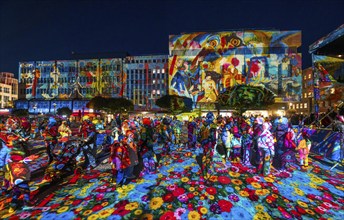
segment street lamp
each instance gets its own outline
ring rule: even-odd
[[[54,114],[56,114],[56,108],[57,104],[55,103],[53,103],[54,110]]]
[[[36,114],[37,104],[34,104],[33,108],[34,110],[34,114]]]

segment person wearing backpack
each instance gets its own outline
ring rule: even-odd
[[[113,180],[116,179],[116,183],[118,187],[121,187],[126,181],[125,173],[126,169],[130,166],[130,162],[129,151],[127,147],[127,144],[125,139],[121,139],[120,141],[115,141],[115,143],[111,146],[110,155],[110,161],[109,161],[112,167]]]
[[[311,141],[308,136],[306,132],[303,132],[302,135],[302,140],[300,140],[299,144],[296,149],[298,151],[300,159],[300,165],[303,166],[307,167],[308,165],[308,157],[311,147],[312,144]]]

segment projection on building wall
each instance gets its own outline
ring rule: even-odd
[[[97,95],[101,95],[111,97],[115,97],[122,96],[125,88],[126,75],[122,69],[122,59],[111,58],[113,59],[99,59],[77,60],[64,60],[46,61],[24,62],[20,63],[19,71],[20,75],[20,79],[25,85],[25,89],[26,99],[43,99],[47,100],[56,99],[84,99],[90,99]]]
[[[344,100],[344,76],[343,72],[344,68],[344,59],[327,56],[313,55],[314,69],[314,86],[315,100],[322,101],[327,101],[336,102],[339,100]]]
[[[276,95],[275,101],[280,102],[299,101],[301,96],[301,54],[297,53],[297,49],[301,44],[301,31],[259,31],[249,30],[247,31],[207,33],[196,33],[177,35],[171,35],[169,39],[169,93],[192,98],[194,102],[216,102],[218,94],[235,85],[242,84],[261,85],[270,90]]]

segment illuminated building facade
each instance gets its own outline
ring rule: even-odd
[[[169,93],[191,98],[194,103],[216,103],[218,94],[236,85],[245,84],[256,86],[257,85],[262,86],[272,91],[276,95],[275,102],[284,104],[291,102],[300,101],[301,95],[301,80],[302,75],[301,54],[297,51],[301,44],[301,31],[257,30],[242,30],[244,31],[204,32],[187,33],[169,36]]]
[[[127,57],[125,66],[127,78],[126,93],[127,98],[133,101],[134,105],[137,110],[150,110],[158,108],[155,104],[156,100],[164,95],[166,95],[168,82],[168,73],[167,69],[168,55],[158,55],[156,56],[135,56]]]
[[[13,101],[18,99],[18,80],[15,78],[13,73],[4,72],[0,72],[0,108],[5,108],[12,107],[13,103]]]
[[[295,113],[300,114],[306,115],[310,115],[314,110],[314,98],[313,73],[313,69],[310,67],[302,71],[302,96],[300,101],[298,102],[290,102],[289,105],[289,109],[293,109]]]
[[[83,110],[88,111],[86,105],[90,99],[98,95],[111,98],[122,97],[132,100],[137,109],[148,110],[156,108],[155,104],[155,100],[166,94],[167,86],[167,66],[168,56],[159,55],[155,56],[128,56],[117,58],[84,59],[64,60],[19,62],[19,77],[20,83],[19,96],[22,99],[16,102],[16,108],[27,109],[32,113],[54,113],[58,108],[67,107],[75,111]]]

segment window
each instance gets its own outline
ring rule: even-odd
[[[306,101],[304,104],[304,108],[308,108]]]
[[[308,79],[311,79],[311,74],[312,76],[311,72],[308,76]]]
[[[157,69],[157,73],[160,73],[160,69]]]
[[[165,69],[163,69],[162,68],[161,73],[165,73]]]
[[[156,73],[156,69],[153,69],[153,73]],[[154,75],[153,74],[153,76],[154,76]]]
[[[307,98],[307,93],[304,93],[304,98]]]
[[[156,80],[153,80],[152,83],[155,84],[156,82]]]
[[[299,104],[296,104],[296,109],[299,109]]]

